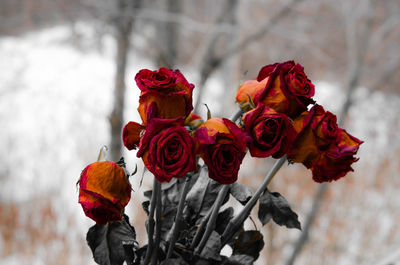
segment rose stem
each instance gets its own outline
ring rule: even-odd
[[[231,119],[232,122],[236,122],[241,116],[244,112],[244,111],[240,109]]]
[[[219,207],[212,207],[207,214],[203,219],[199,227],[191,244],[190,249],[194,249],[200,239],[201,236],[206,224],[207,224],[207,229],[205,230],[212,231],[213,227],[214,226],[212,221],[208,222],[209,219],[212,213],[217,216],[217,214],[221,205],[217,206]],[[233,116],[231,119],[232,122],[236,122],[241,116],[244,112],[241,108]],[[227,187],[226,190],[223,187],[218,194],[227,192]],[[208,233],[205,234],[204,233],[202,240],[206,242],[208,238],[204,236]],[[228,186],[229,185],[224,185],[224,187]],[[212,233],[210,232],[209,232],[210,235]]]
[[[150,207],[148,219],[148,228],[147,226],[148,234],[148,244],[146,252],[145,258],[142,264],[144,264],[145,265],[149,263],[153,246],[153,242],[154,224],[154,214],[156,206],[157,199],[157,195],[159,195],[155,192],[156,188],[156,187],[159,183],[156,178],[154,178],[153,185],[153,189],[150,203]]]
[[[161,192],[161,185],[157,180],[156,190],[155,192],[157,193],[156,214],[155,231],[155,235],[154,250],[152,254],[151,263],[152,265],[156,265],[158,260],[158,253],[161,236],[161,214],[162,209]]]
[[[208,212],[206,216],[204,216],[197,230],[194,238],[191,244],[190,249],[194,249],[197,244],[198,244],[200,240],[206,225],[211,215],[213,208],[214,207],[211,207]]]
[[[166,260],[171,256],[173,249],[178,238],[179,233],[179,229],[181,225],[183,208],[185,204],[187,194],[189,190],[190,182],[190,175],[188,174],[185,178],[185,183],[183,189],[181,193],[181,197],[179,202],[177,212],[175,217],[175,221],[173,225],[172,232],[172,234],[170,238],[170,242],[167,253]]]
[[[261,184],[252,197],[246,204],[244,208],[240,211],[238,215],[231,219],[223,233],[221,237],[222,238],[222,242],[221,246],[224,246],[231,238],[234,233],[242,224],[249,215],[261,195],[265,190],[268,185],[277,172],[286,161],[286,155],[277,161],[272,168],[268,173]]]
[[[195,253],[200,254],[207,242],[209,237],[214,229],[219,210],[223,202],[230,187],[230,185],[223,185],[222,189],[220,191],[214,204],[214,205],[210,218],[207,225],[206,230],[198,246],[195,251]]]

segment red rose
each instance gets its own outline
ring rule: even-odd
[[[122,134],[123,142],[124,146],[129,150],[131,150],[136,149],[140,141],[141,135],[145,128],[145,127],[135,122],[131,121],[124,126]]]
[[[96,162],[89,165],[83,170],[79,183],[79,201],[86,215],[101,225],[111,221],[117,221],[121,220],[121,214],[124,208],[129,202],[131,195],[131,186],[122,168],[115,163],[110,161],[106,161],[104,162]]]
[[[187,173],[196,170],[195,147],[193,139],[187,130],[183,127],[184,123],[183,118],[169,119],[164,119],[154,118],[149,121],[145,132],[141,139],[137,157],[141,157],[148,170],[153,173],[156,178],[159,182],[168,182],[174,177],[181,178]]]
[[[322,106],[316,104],[312,109],[301,114],[293,123],[298,135],[287,155],[288,159],[294,162],[299,162],[304,164],[307,168],[311,168],[313,175],[313,179],[318,182],[337,180],[347,174],[347,172],[352,170],[351,164],[358,160],[353,157],[357,152],[362,141],[352,136],[342,129],[337,126],[335,115],[329,112],[325,112]]]
[[[188,117],[185,120],[185,126],[189,126],[190,128],[190,129],[194,130],[196,129],[204,123],[203,119],[198,115],[193,113],[190,113]]]
[[[250,153],[253,157],[267,157],[272,155],[272,157],[277,158],[282,157],[288,150],[295,138],[297,134],[292,125],[288,117],[284,114],[278,113],[272,109],[268,108],[263,105],[258,105],[257,108],[246,113],[242,118],[244,122],[244,128],[247,134],[247,142]]]
[[[256,80],[250,80],[245,82],[240,88],[237,94],[236,98],[239,103],[247,102],[249,96],[256,105],[263,104],[268,107],[272,108],[276,111],[287,115],[292,118],[296,117],[301,113],[306,110],[308,105],[314,103],[311,97],[313,96],[315,91],[314,86],[303,71],[305,69],[299,64],[292,61],[264,66],[260,71]]]
[[[182,116],[185,117],[189,115],[193,108],[192,103],[192,93],[194,86],[193,84],[189,84],[179,70],[173,70],[165,68],[160,68],[159,70],[153,71],[146,69],[140,70],[135,77],[136,82],[141,91],[138,110],[145,126],[147,124],[149,116],[153,117],[166,119],[175,118]]]
[[[226,119],[213,118],[208,120],[196,130],[195,135],[196,142],[198,143],[198,151],[203,159],[209,170],[209,177],[222,184],[229,184],[234,183],[237,179],[239,169],[246,152],[246,146],[245,133],[234,123]]]

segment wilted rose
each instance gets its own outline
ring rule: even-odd
[[[101,225],[111,221],[118,221],[122,218],[121,214],[124,208],[129,202],[131,195],[131,186],[122,168],[114,162],[108,161],[96,162],[89,165],[83,170],[79,183],[79,201],[86,215]]]
[[[209,170],[209,177],[222,184],[229,184],[234,183],[237,179],[239,169],[246,152],[246,146],[245,133],[234,123],[226,119],[213,118],[208,120],[196,130],[195,135],[196,142],[198,143],[198,152],[203,159]]]
[[[288,117],[284,114],[278,113],[272,109],[268,108],[263,105],[258,105],[257,108],[248,112],[242,117],[244,124],[244,128],[247,134],[247,142],[250,153],[253,157],[266,157],[271,156],[275,158],[279,158],[285,155],[295,138],[297,134],[293,127]]]
[[[265,66],[261,69],[256,79],[247,81],[240,87],[236,97],[237,101],[242,104],[244,102],[249,101],[249,96],[255,105],[262,104],[273,109],[278,112],[283,113],[292,118],[296,117],[301,113],[306,110],[308,105],[314,103],[312,97],[315,92],[314,86],[304,72],[304,68],[299,64],[297,64],[293,61],[283,62]]]
[[[352,170],[351,164],[358,160],[353,157],[357,152],[362,141],[352,136],[342,129],[337,126],[337,119],[335,115],[329,112],[325,112],[322,106],[316,105],[309,111],[303,112],[299,117],[295,119],[293,123],[298,135],[287,155],[289,160],[302,163],[308,168],[312,168],[314,180],[318,182],[337,180],[339,178],[344,176],[348,171]]]
[[[146,125],[148,121],[148,117],[164,118],[165,119],[176,118],[181,116],[186,118],[193,109],[192,100],[192,93],[194,86],[193,84],[189,84],[179,70],[173,70],[161,67],[159,70],[153,71],[146,69],[140,70],[135,77],[136,82],[141,91],[138,110],[142,119],[144,125]]]
[[[123,141],[124,146],[129,150],[132,150],[137,148],[139,144],[142,132],[144,131],[145,127],[135,122],[130,121],[126,124],[123,129],[122,135]]]
[[[141,139],[139,149],[137,156],[142,158],[143,161],[148,170],[153,173],[156,178],[159,182],[169,182],[173,177],[182,178],[186,173],[197,170],[196,169],[195,146],[192,137],[187,130],[183,127],[184,123],[183,118],[169,119],[152,118],[149,122]]]

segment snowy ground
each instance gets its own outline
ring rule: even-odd
[[[55,231],[65,237],[63,242],[70,246],[69,255],[80,255],[82,264],[87,264],[91,259],[88,251],[82,252],[79,245],[74,245],[74,240],[82,239],[92,221],[85,217],[77,202],[77,191],[75,185],[84,166],[96,160],[98,150],[109,141],[107,116],[110,112],[114,72],[113,60],[114,48],[113,40],[109,36],[103,39],[105,48],[102,53],[88,49],[77,50],[69,41],[70,31],[68,27],[60,26],[17,37],[0,37],[0,173],[0,204],[17,204],[21,212],[17,217],[22,226],[30,221],[24,212],[34,213],[38,201],[43,197],[51,201],[50,208],[53,214],[57,216]],[[388,97],[379,92],[370,93],[363,87],[356,92],[356,107],[351,109],[348,131],[365,141],[359,153],[361,160],[356,168],[369,163],[375,164],[380,162],[379,157],[399,151],[399,132],[400,98],[396,96]],[[139,120],[136,110],[139,92],[134,83],[134,75],[141,68],[152,68],[152,62],[132,53],[127,77],[128,91],[126,99],[128,107],[126,111],[127,120]],[[1,250],[9,243],[3,236],[0,240],[0,259],[2,264],[46,264],[50,250],[44,246],[31,246],[30,258],[20,255],[17,246],[5,254]],[[343,98],[341,90],[334,85],[323,82],[317,82],[316,100],[327,109],[337,113]],[[216,105],[221,82],[215,79],[208,84],[212,93],[205,101],[211,106]],[[23,227],[18,229],[18,235],[11,238],[24,242],[25,234]],[[136,161],[133,153],[127,155],[128,167],[133,168]],[[183,72],[189,81],[195,83],[196,75]],[[73,257],[66,258],[66,264],[76,264]],[[80,30],[86,33],[90,40],[90,30],[81,26]],[[62,245],[53,245],[54,251],[62,251]],[[35,226],[40,227],[42,223],[39,218]],[[0,228],[6,229],[6,224],[0,222]],[[76,231],[70,233],[71,225]],[[348,259],[339,264],[348,264]],[[376,175],[370,174],[369,179]]]

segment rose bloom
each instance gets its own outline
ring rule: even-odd
[[[176,118],[181,116],[185,117],[189,115],[193,108],[192,101],[192,93],[194,86],[193,84],[189,84],[179,70],[173,70],[161,67],[159,70],[153,71],[146,69],[142,69],[136,74],[135,79],[137,85],[141,91],[138,110],[142,119],[144,125],[146,125],[149,117],[163,118],[165,119]]]
[[[89,165],[83,170],[79,183],[79,201],[86,215],[95,221],[100,225],[106,224],[108,222],[121,220],[122,216],[121,214],[124,208],[129,202],[131,195],[131,186],[122,168],[114,162],[108,161],[96,162]]]
[[[298,134],[294,142],[287,155],[288,159],[294,162],[303,163],[307,168],[311,168],[313,175],[313,179],[318,182],[337,180],[347,174],[347,172],[352,170],[351,164],[358,160],[354,156],[363,142],[347,133],[346,131],[338,127],[337,123],[337,119],[335,115],[329,112],[325,112],[322,106],[316,105],[309,111],[303,112],[299,117],[294,120],[293,124]]]
[[[129,150],[132,150],[137,148],[139,144],[142,132],[144,131],[145,127],[135,122],[130,121],[124,126],[122,134],[123,142],[124,146]]]
[[[296,117],[301,113],[306,110],[308,105],[314,103],[312,96],[314,96],[315,90],[313,85],[304,72],[304,68],[299,64],[292,61],[282,63],[277,63],[262,67],[256,79],[247,81],[242,84],[236,96],[236,100],[242,105],[251,100],[257,105],[260,103],[268,107],[272,108],[279,113],[283,113],[292,118]]]
[[[156,178],[159,182],[169,182],[173,177],[182,178],[186,173],[197,170],[195,154],[195,145],[192,137],[187,130],[183,127],[184,123],[183,118],[169,119],[152,118],[149,122],[145,132],[141,139],[137,157],[141,157],[148,170],[153,173]]]
[[[250,153],[253,157],[266,157],[271,156],[275,158],[279,158],[285,155],[295,138],[297,134],[293,127],[290,120],[286,115],[275,111],[260,104],[254,109],[248,112],[242,117],[244,124],[244,128],[247,134],[247,142]]]
[[[215,180],[221,184],[233,184],[237,179],[239,169],[246,152],[246,135],[236,124],[226,119],[212,118],[208,120],[197,129],[195,133],[195,139],[198,144],[198,151],[207,166],[209,170],[209,177]]]

